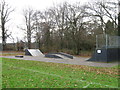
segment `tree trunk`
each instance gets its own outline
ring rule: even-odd
[[[6,47],[6,43],[5,30],[4,23],[2,23],[2,43],[3,51],[4,51]]]
[[[31,35],[28,35],[28,49],[32,48],[31,47]]]
[[[32,48],[31,47],[31,41],[28,41],[28,49]]]
[[[76,55],[79,55],[81,51],[81,49],[79,41],[77,41],[76,44],[77,44],[76,47]]]
[[[118,18],[118,36],[120,36],[120,13],[119,11]]]

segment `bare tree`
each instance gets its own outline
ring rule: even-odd
[[[40,27],[41,25],[42,36],[43,44],[46,49],[46,51],[50,51],[52,43],[51,38],[51,31],[53,30],[54,26],[54,19],[51,11],[48,10],[50,9],[47,10],[43,12],[42,12],[41,16],[41,20]]]
[[[106,31],[105,30],[106,19],[107,19],[111,20],[114,24],[114,28],[115,26],[114,30],[118,29],[116,28],[118,24],[117,23],[117,10],[116,3],[111,1],[106,2],[108,1],[106,0],[102,1],[98,1],[90,4],[90,2],[88,6],[87,5],[88,11],[87,12],[89,16],[91,16],[99,18],[98,20],[102,23],[100,23],[101,25],[101,30],[102,28],[104,35]]]
[[[24,16],[26,29],[22,29],[26,31],[25,32],[27,35],[27,39],[28,43],[27,47],[30,48],[31,48],[31,40],[34,27],[32,18],[34,13],[33,9],[29,8],[28,9],[24,9],[23,12],[23,14]]]
[[[42,36],[41,32],[40,19],[41,21],[40,17],[41,13],[40,11],[36,11],[33,15],[34,27],[35,28],[34,31],[35,32],[33,37],[35,38],[36,48],[40,48],[41,46],[41,36]]]
[[[3,50],[5,50],[6,40],[6,39],[11,35],[7,33],[8,31],[8,29],[6,29],[6,23],[11,19],[9,17],[11,13],[11,12],[15,11],[3,0],[0,5],[1,5],[0,9],[1,19],[0,17],[1,21],[1,25],[2,33],[2,38]]]
[[[67,25],[66,24],[66,19],[67,21],[66,16],[68,3],[66,2],[64,2],[64,3],[60,5],[54,6],[55,7],[49,10],[52,12],[52,13],[54,17],[53,18],[55,21],[55,28],[56,26],[58,33],[57,31],[59,39],[59,44],[61,50],[63,47],[64,42],[63,44],[64,40],[63,41],[64,36],[64,33]]]
[[[116,0],[115,1],[109,1],[108,3],[107,0],[104,3],[101,3],[100,1],[99,5],[100,5],[105,13],[104,16],[108,17],[110,19],[108,21],[110,20],[113,24],[112,26],[110,25],[113,30],[107,30],[106,28],[105,31],[106,34],[111,34],[112,33],[116,35],[116,33],[115,32],[117,32],[117,27],[118,27],[117,19],[118,20],[117,17],[118,17],[117,10],[119,8],[117,6]],[[110,33],[106,33],[106,32],[110,32]],[[113,26],[113,28],[112,27]],[[107,23],[106,24],[107,24]]]
[[[119,7],[118,5],[119,10],[118,17],[118,36],[120,36],[120,0],[118,3]]]
[[[68,23],[69,28],[70,29],[68,29],[70,33],[69,32],[70,36],[69,38],[71,38],[71,43],[69,43],[73,45],[74,52],[75,54],[79,54],[81,50],[82,46],[84,42],[81,41],[84,41],[85,39],[86,30],[84,28],[84,22],[85,24],[84,19],[86,17],[85,13],[85,9],[84,6],[80,6],[79,2],[78,4],[73,5],[69,5],[68,8],[68,15],[67,13],[66,18],[68,19],[69,25]],[[84,37],[84,40],[83,39]]]

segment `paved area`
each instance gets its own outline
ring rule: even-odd
[[[74,59],[61,59],[49,58],[34,56],[36,57],[30,56],[25,56],[22,58],[18,58],[14,56],[0,56],[1,57],[7,58],[11,58],[25,60],[41,61],[46,62],[62,63],[68,64],[81,65],[93,66],[98,67],[110,67],[118,65],[118,62],[106,63],[97,62],[85,61],[89,59],[90,58],[80,57],[74,57]]]

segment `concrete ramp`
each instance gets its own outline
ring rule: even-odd
[[[45,57],[50,58],[62,59],[64,59],[56,54],[50,53],[49,54],[45,54]]]
[[[66,58],[74,59],[73,58],[73,56],[69,54],[61,52],[57,53],[65,57]]]
[[[68,59],[73,59],[73,56],[65,53],[60,52],[58,53],[49,53],[44,56],[46,57],[51,58],[55,58]]]
[[[63,59],[72,59],[61,54],[53,54],[60,57]]]
[[[34,56],[44,56],[44,54],[38,49],[26,49],[25,51],[25,55]]]

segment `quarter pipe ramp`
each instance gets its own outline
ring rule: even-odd
[[[44,56],[44,54],[38,49],[26,49],[25,51],[25,55],[32,56]]]

